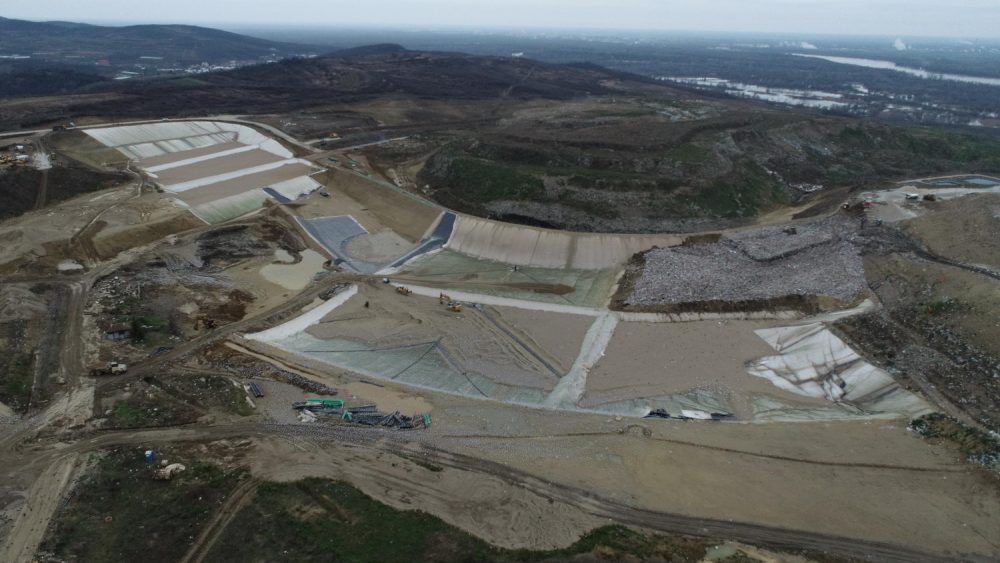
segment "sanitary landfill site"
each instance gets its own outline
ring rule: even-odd
[[[467,541],[486,541],[492,554],[564,553],[610,523],[614,534],[671,534],[708,561],[858,561],[987,560],[1000,555],[1000,497],[990,445],[998,418],[996,308],[962,309],[976,297],[998,303],[1000,179],[975,176],[911,180],[731,228],[692,233],[610,234],[556,230],[484,218],[450,209],[403,188],[360,151],[322,149],[258,122],[218,118],[79,127],[57,133],[58,158],[96,163],[129,162],[125,186],[89,193],[0,224],[0,339],[8,373],[23,371],[24,384],[9,379],[2,403],[0,561],[61,560],[135,520],[135,541],[159,533],[178,538],[167,560],[228,560],[228,550],[271,549],[244,536],[272,526],[293,537],[329,513],[343,524],[363,518],[362,500],[411,518],[430,518]],[[986,232],[969,244],[953,241],[958,221],[980,221]],[[107,561],[133,549],[108,539]],[[957,431],[965,438],[960,447],[944,438]]]

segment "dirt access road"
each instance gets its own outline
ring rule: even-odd
[[[108,447],[205,441],[246,437],[258,439],[277,439],[288,446],[284,452],[270,452],[278,459],[271,465],[278,468],[269,478],[280,478],[283,470],[292,479],[300,477],[299,464],[288,464],[287,459],[315,460],[314,464],[335,464],[333,458],[342,458],[346,447],[352,454],[350,463],[344,463],[339,470],[352,466],[367,479],[401,488],[419,506],[421,497],[435,492],[418,477],[401,481],[401,473],[414,468],[412,462],[401,469],[392,466],[404,464],[407,458],[419,458],[424,465],[429,464],[483,479],[501,479],[512,495],[527,492],[561,506],[570,507],[598,521],[613,521],[661,532],[715,538],[724,538],[784,551],[808,550],[861,560],[890,562],[945,561],[953,559],[900,546],[816,533],[637,509],[616,499],[599,495],[590,490],[553,482],[502,464],[452,452],[412,440],[412,434],[341,426],[252,424],[234,424],[176,429],[98,432],[69,445],[53,442],[21,454],[34,456],[37,462],[49,461],[51,467],[35,483],[32,490],[61,490],[67,475],[66,462],[72,456]],[[247,488],[244,495],[234,495],[231,507],[217,514],[217,520],[201,539],[201,547],[188,554],[196,562],[210,547],[210,542],[251,490]],[[43,516],[19,521],[7,545],[22,549],[34,539],[41,521],[48,520]],[[356,462],[367,458],[378,463]],[[4,561],[19,561],[15,557]]]

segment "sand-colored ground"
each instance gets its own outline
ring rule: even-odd
[[[587,331],[594,322],[594,317],[546,312],[508,307],[491,307],[504,323],[522,332],[555,360],[557,367],[564,373],[568,371],[580,352],[580,346]]]
[[[603,525],[602,521],[576,508],[552,501],[542,494],[511,487],[503,478],[452,468],[437,468],[421,461],[420,451],[407,452],[403,448],[392,454],[371,451],[364,448],[350,448],[350,456],[338,448],[307,446],[309,450],[282,440],[259,440],[250,464],[252,474],[260,478],[284,482],[313,477],[347,480],[372,497],[397,509],[410,510],[417,508],[499,546],[510,548],[548,549],[568,546],[588,530]]]
[[[393,278],[406,283],[444,288],[446,293],[449,289],[499,296],[569,305],[603,307],[608,301],[620,272],[612,269],[596,270],[579,270],[527,267],[514,267],[510,264],[471,257],[447,249],[420,257],[406,264]]]
[[[355,173],[334,169],[327,172],[325,185],[351,198],[376,217],[380,223],[413,242],[419,241],[443,210],[432,203],[423,201],[415,196],[406,195],[375,182],[361,177]],[[355,215],[358,221],[367,228],[363,219]]]
[[[780,390],[766,380],[750,376],[746,371],[746,362],[775,353],[774,349],[754,333],[756,329],[773,326],[775,322],[737,321],[702,321],[681,323],[658,323],[624,322],[618,325],[602,359],[589,373],[583,405],[592,406],[616,400],[651,397],[682,392],[698,388],[707,389],[727,398],[736,414],[742,418],[752,415],[749,398],[753,394],[765,394],[798,404],[826,404]]]
[[[430,429],[412,437],[415,454],[421,443],[528,472],[553,501],[540,505],[518,503],[524,478],[509,483],[504,490],[524,519],[538,521],[538,535],[498,520],[479,518],[479,496],[460,502],[425,501],[424,495],[437,496],[438,484],[414,468],[415,482],[389,477],[345,473],[340,465],[306,455],[294,465],[273,460],[254,467],[263,474],[295,476],[318,475],[343,477],[380,499],[408,497],[417,506],[481,537],[507,545],[565,545],[594,525],[570,517],[574,512],[563,512],[567,493],[550,485],[570,486],[578,505],[620,521],[623,515],[600,499],[629,507],[738,523],[743,522],[818,533],[908,546],[953,557],[969,552],[997,556],[1000,537],[995,524],[1000,518],[1000,492],[993,481],[967,464],[959,453],[945,445],[933,445],[906,429],[905,423],[861,421],[855,422],[744,424],[618,419],[606,415],[546,411],[423,391],[420,397],[433,405],[434,423]],[[326,369],[320,361],[278,352],[285,365],[303,365],[325,382],[342,387],[347,374]],[[554,517],[563,532],[550,528]]]
[[[805,424],[791,423],[759,425],[655,421],[620,422],[604,417],[547,413],[539,410],[516,410],[484,403],[442,410],[439,405],[435,419],[445,435],[437,442],[460,452],[522,469],[536,476],[640,508],[909,545],[940,553],[974,552],[997,555],[1000,544],[1000,492],[989,478],[967,465],[955,451],[927,443],[900,424],[857,422]],[[620,433],[630,425],[636,431]]]
[[[157,182],[167,187],[199,179],[235,172],[241,170],[285,160],[283,157],[258,149],[248,151],[163,170],[155,172]]]
[[[174,195],[191,206],[195,206],[215,201],[231,196],[241,194],[250,190],[265,187],[302,176],[308,176],[313,170],[308,165],[293,163],[281,167],[187,190]]]
[[[969,264],[982,265],[1000,272],[1000,194],[983,194],[970,195],[940,202],[921,202],[922,215],[903,224],[905,230],[917,237],[934,253]]]
[[[201,157],[247,146],[238,142],[234,141],[173,153],[169,153],[162,155],[143,159],[138,161],[138,165],[143,168],[148,168],[182,161],[193,158]]]
[[[339,397],[352,402],[376,404],[381,411],[388,412],[398,411],[404,414],[409,415],[420,413],[430,413],[433,409],[433,405],[421,396],[408,392],[401,391],[386,387],[380,384],[362,381],[355,381],[339,387],[340,393]]]
[[[18,263],[35,262],[54,271],[62,260],[71,258],[86,265],[98,256],[103,259],[108,259],[125,250],[157,241],[172,233],[184,231],[200,224],[191,214],[176,205],[170,196],[147,191],[137,198],[134,185],[86,194],[6,221],[0,227],[0,271],[15,268]]]
[[[259,271],[262,277],[272,283],[293,291],[302,291],[314,278],[315,274],[324,271],[323,265],[326,260],[322,255],[310,249],[302,251],[300,261],[288,264],[287,259],[291,257],[279,249],[279,254],[276,255],[277,262],[265,266]]]
[[[571,355],[566,349],[552,354],[537,340],[506,319],[501,313],[490,307],[479,308],[469,307],[459,313],[451,312],[435,298],[398,295],[390,286],[361,286],[360,293],[308,329],[307,333],[322,340],[341,339],[362,343],[377,351],[413,347],[418,358],[422,349],[436,344],[436,348],[458,372],[479,374],[499,383],[546,390],[551,389],[563,374],[561,366]],[[547,321],[546,329],[566,333],[566,346],[573,347],[573,333],[579,333],[579,322],[568,315],[559,315]],[[574,345],[579,349],[581,335]]]

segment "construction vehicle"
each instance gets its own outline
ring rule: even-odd
[[[91,377],[125,374],[127,371],[127,365],[116,361],[110,361],[105,367],[97,368],[92,368],[90,372]]]
[[[456,313],[464,311],[464,305],[459,302],[450,302],[447,306],[448,310],[452,312],[456,312]]]
[[[450,296],[446,295],[448,294],[440,293],[439,296],[439,304],[449,304],[453,302]]]
[[[408,288],[404,286],[399,286],[395,289],[397,293],[404,296],[408,296],[412,294],[412,291]]]

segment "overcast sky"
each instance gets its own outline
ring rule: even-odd
[[[380,25],[392,26],[547,27],[577,27],[711,31],[733,31],[969,37],[1000,37],[1000,0],[352,0],[21,0],[5,2],[0,15],[11,18],[97,22],[188,23],[208,25],[241,24]]]

